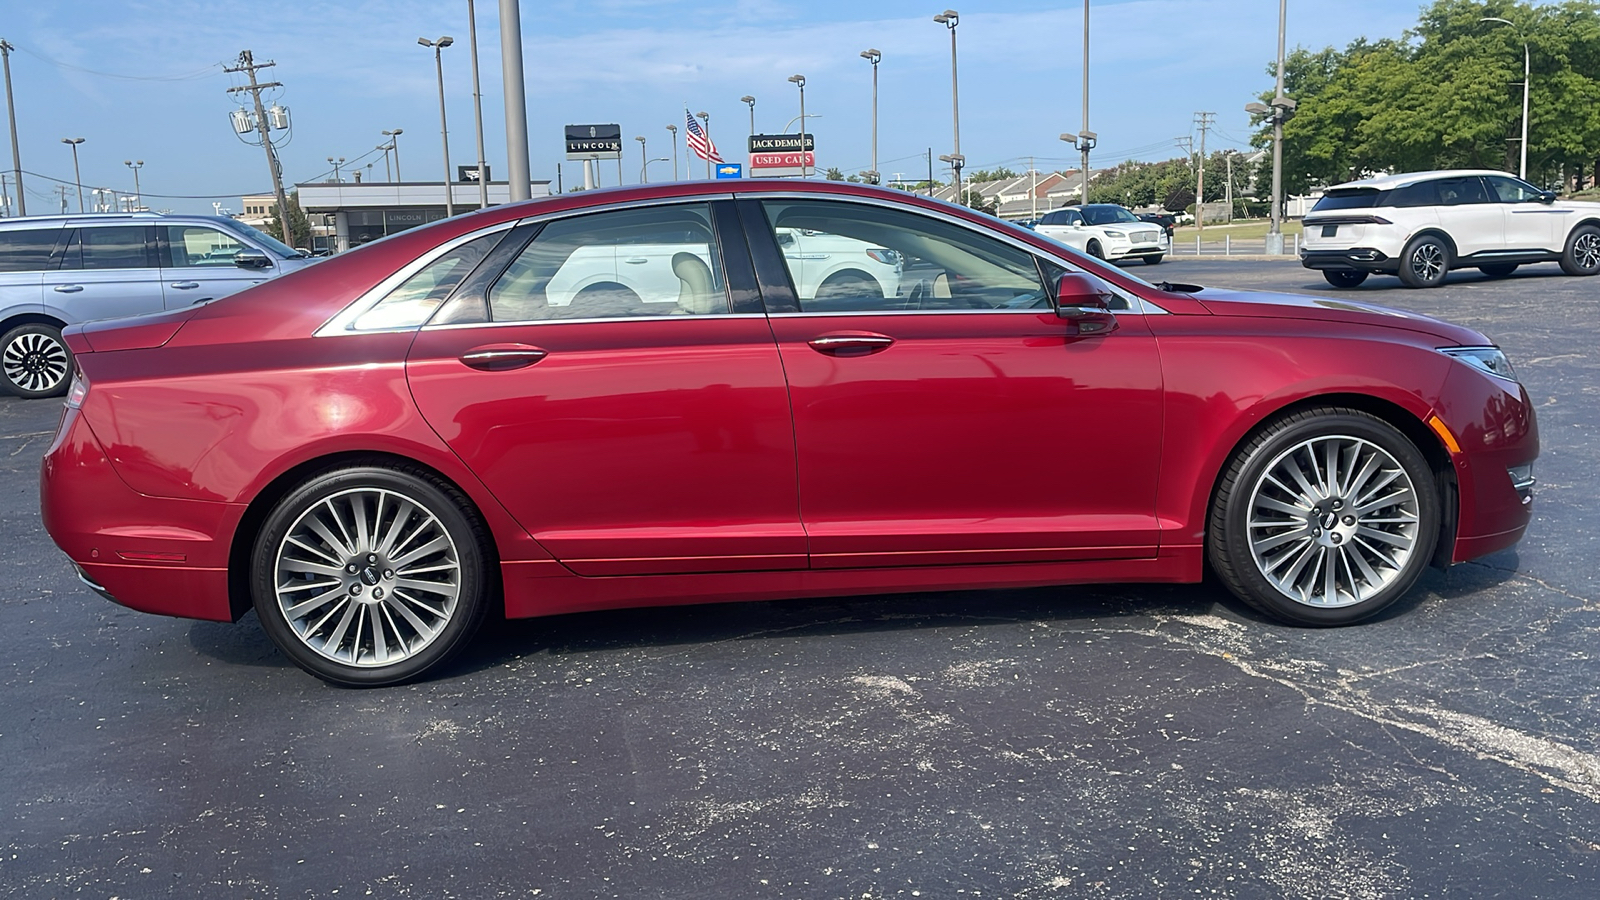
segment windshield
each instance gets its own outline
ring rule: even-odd
[[[235,219],[230,224],[231,228],[249,237],[256,242],[264,246],[271,251],[287,259],[298,258],[300,254],[280,241],[257,229]]]
[[[1136,223],[1141,221],[1128,210],[1119,206],[1087,206],[1082,208],[1082,213],[1088,224],[1097,226],[1121,223]]]
[[[1317,201],[1312,211],[1341,210],[1350,209],[1369,208],[1379,205],[1380,191],[1370,188],[1331,190]]]

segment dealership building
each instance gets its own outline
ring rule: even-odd
[[[441,182],[320,182],[294,185],[299,204],[319,234],[331,233],[335,251],[342,251],[403,230],[446,218],[445,187]],[[479,185],[473,182],[456,182],[448,186],[455,213],[469,212],[480,208]],[[490,181],[487,187],[489,206],[510,203],[510,183]],[[550,182],[533,180],[530,185],[531,197],[550,196]]]

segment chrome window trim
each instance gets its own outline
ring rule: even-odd
[[[977,234],[998,240],[1030,254],[1044,258],[1073,272],[1093,274],[1080,264],[1055,253],[1043,250],[1027,242],[1004,233],[981,230],[970,222],[941,210],[933,210],[918,206],[910,208],[916,213],[929,216]],[[906,205],[879,198],[802,192],[774,191],[739,195],[751,199],[789,199],[830,201],[871,205],[893,210],[906,211]],[[1129,303],[1129,309],[1111,311],[1122,314],[1168,314],[1168,311],[1156,304],[1106,281],[1108,288]],[[976,312],[994,312],[1003,310],[972,310]],[[858,312],[894,312],[887,310]],[[773,315],[796,315],[788,312]]]
[[[767,313],[772,318],[839,317],[870,316],[937,315],[1018,314],[1038,316],[1055,316],[1054,308],[1035,308],[1025,309],[1005,308],[975,309],[906,309],[854,310],[831,310]],[[1113,313],[1133,313],[1133,310],[1112,310]]]
[[[484,227],[464,234],[438,245],[417,257],[363,293],[315,331],[312,337],[326,337],[353,334],[373,334],[417,331],[421,326],[402,326],[359,330],[354,328],[355,321],[379,303],[401,284],[446,253],[473,240],[502,231],[509,231],[524,220],[512,220]]]
[[[443,330],[457,330],[469,328],[497,328],[600,323],[664,321],[700,321],[716,319],[749,319],[761,317],[760,313],[720,313],[716,314],[675,314],[640,316],[591,317],[487,322],[468,322],[437,325],[430,324],[423,327],[426,331]]]

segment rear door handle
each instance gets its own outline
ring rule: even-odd
[[[65,285],[58,285],[54,287],[55,292],[68,293],[73,293],[80,292],[84,289],[81,285],[71,284]]]
[[[540,348],[522,344],[494,344],[473,348],[461,356],[460,360],[467,366],[484,371],[505,371],[523,368],[537,363],[547,356],[548,352]]]
[[[648,257],[631,257],[625,258],[624,262],[628,264],[644,264],[649,261]]]
[[[889,348],[895,342],[894,338],[882,334],[870,332],[833,332],[810,339],[807,343],[813,349],[823,354],[837,356],[859,356],[877,353]]]
[[[171,287],[178,289],[190,289],[197,288],[200,286],[199,282],[191,281],[186,281],[182,282],[175,282],[171,284]]]

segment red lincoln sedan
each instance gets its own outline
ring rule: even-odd
[[[582,193],[492,208],[402,233],[205,306],[66,329],[76,375],[41,476],[44,523],[91,588],[123,605],[159,614],[230,621],[252,608],[278,647],[310,673],[342,685],[385,685],[417,677],[461,649],[492,606],[513,617],[657,604],[1096,582],[1195,582],[1208,564],[1244,602],[1288,622],[1332,626],[1367,618],[1405,594],[1425,567],[1470,559],[1515,544],[1528,525],[1538,443],[1533,410],[1506,357],[1480,333],[1424,317],[1348,301],[1148,283],[1025,229],[903,192],[828,182],[744,181],[668,184]]]

